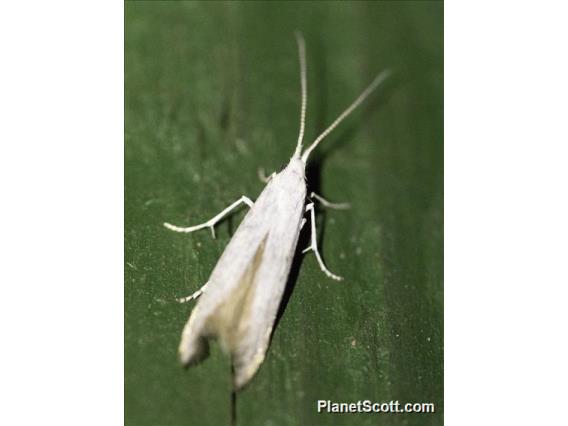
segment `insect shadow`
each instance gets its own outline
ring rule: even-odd
[[[321,179],[323,166],[328,157],[337,150],[339,150],[356,136],[362,125],[387,102],[398,86],[398,80],[393,81],[386,86],[381,97],[372,101],[338,136],[329,142],[326,148],[314,154],[306,168],[306,179],[308,183],[308,196],[312,192],[323,195],[321,189]],[[302,250],[310,245],[310,230],[308,225],[301,231],[286,285],[271,334],[271,341],[293,293],[305,255]],[[318,246],[325,264],[324,243],[328,211],[324,208],[319,207],[316,202],[316,213],[318,220]],[[319,101],[316,110],[316,121],[323,123],[325,120],[323,112],[326,108],[326,99],[324,95]],[[348,202],[351,200],[336,200],[340,202]]]
[[[305,256],[302,252],[303,248],[308,247],[310,243],[310,230],[308,225],[300,233],[296,251],[294,255],[290,271],[286,285],[271,334],[270,340],[272,341],[275,332],[284,313],[296,285],[302,263]],[[321,176],[321,165],[320,161],[312,161],[306,169],[306,178],[309,184],[309,191],[319,192]],[[317,211],[318,215],[324,214],[319,208]],[[320,234],[322,236],[324,230],[322,226]]]

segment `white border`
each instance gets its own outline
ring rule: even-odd
[[[2,390],[0,424],[114,425],[123,422],[123,126],[123,5],[119,2],[36,2],[5,2],[0,13],[0,36],[2,64],[0,68],[0,136],[1,234],[1,295],[0,318],[2,343],[0,381]]]
[[[123,209],[123,8],[121,3],[33,2],[8,2],[0,14],[0,39],[3,65],[0,69],[0,182],[2,194],[0,250],[2,295],[0,299],[2,424],[122,424],[123,366],[122,219]],[[447,2],[445,17],[445,124],[445,254],[446,307],[445,318],[445,416],[447,425],[510,424],[562,424],[567,380],[566,316],[567,286],[566,262],[567,228],[567,117],[566,8],[562,2]]]
[[[445,418],[448,425],[504,425],[567,424],[565,405],[567,376],[566,315],[567,293],[568,147],[567,127],[568,73],[566,46],[568,38],[565,2],[447,2],[445,6],[445,347]]]

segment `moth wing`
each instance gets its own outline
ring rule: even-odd
[[[237,390],[246,385],[255,374],[264,360],[278,311],[286,285],[297,242],[299,231],[299,225],[303,211],[303,206],[299,210],[298,218],[294,230],[298,232],[290,232],[290,228],[283,226],[284,221],[280,221],[277,225],[271,228],[259,252],[262,256],[261,260],[255,267],[250,288],[243,313],[239,320],[237,338],[233,343],[230,350],[234,369],[234,385]]]
[[[190,317],[183,330],[179,350],[180,359],[183,364],[189,366],[198,363],[209,355],[208,339],[219,337],[219,332],[214,325],[221,325],[219,319],[225,317],[224,311],[232,310],[238,313],[230,304],[235,301],[241,301],[242,295],[250,285],[247,278],[255,271],[250,269],[259,255],[259,250],[267,232],[267,227],[264,222],[260,203],[262,202],[261,196],[245,217],[220,257],[207,283],[207,289],[201,296],[191,313]],[[222,315],[216,315],[220,309]]]
[[[239,227],[213,270],[207,289],[201,297],[193,311],[183,331],[179,350],[181,361],[187,365],[197,363],[208,355],[208,339],[217,338],[224,350],[230,354],[234,368],[234,386],[238,389],[245,385],[254,375],[264,359],[272,330],[285,287],[296,247],[303,214],[306,188],[301,174],[297,180],[286,179],[284,171],[271,180]]]

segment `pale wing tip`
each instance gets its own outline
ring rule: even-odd
[[[209,354],[209,345],[206,339],[200,338],[189,344],[188,344],[182,340],[178,351],[179,355],[179,359],[182,365],[187,368],[197,364],[206,358]]]
[[[236,376],[233,382],[233,389],[235,392],[243,390],[249,382],[250,381],[250,377],[249,379],[243,379],[241,378],[237,379]]]
[[[246,387],[252,379],[258,370],[258,365],[254,371],[246,371],[243,369],[235,369],[233,380],[233,387],[235,391],[239,391]]]
[[[255,356],[247,361],[243,364],[237,362],[233,364],[234,368],[233,383],[234,390],[237,391],[241,390],[248,385],[250,381],[254,378],[264,360],[265,356],[265,351],[261,351]]]

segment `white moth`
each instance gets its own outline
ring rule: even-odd
[[[201,296],[183,330],[179,347],[180,360],[184,366],[194,365],[204,359],[209,353],[209,339],[216,339],[230,356],[234,371],[233,384],[236,391],[247,384],[255,374],[265,357],[274,323],[290,270],[301,229],[306,221],[304,214],[309,212],[311,223],[311,245],[304,251],[313,250],[321,269],[328,277],[337,280],[343,279],[326,269],[318,250],[315,225],[314,202],[307,203],[305,168],[310,154],[325,137],[367,97],[388,75],[389,71],[381,72],[353,103],[302,153],[307,99],[305,44],[301,34],[296,33],[300,61],[302,98],[299,135],[295,152],[286,167],[278,173],[274,173],[266,180],[267,184],[254,204],[248,197],[243,196],[217,215],[205,223],[190,227],[178,227],[164,222],[165,227],[177,232],[188,233],[209,227],[214,237],[214,225],[228,213],[242,203],[248,204],[250,210],[231,239],[212,272],[208,282],[196,292],[180,301],[185,302]],[[334,208],[348,208],[346,204],[332,204],[312,192],[311,198],[320,201],[324,206]]]

